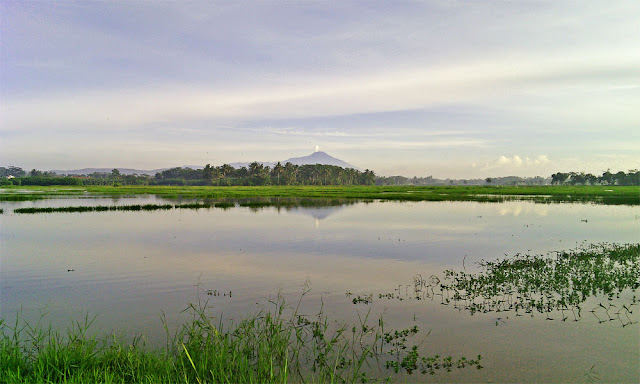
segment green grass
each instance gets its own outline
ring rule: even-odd
[[[418,327],[400,330],[385,330],[383,318],[372,321],[366,315],[354,326],[338,325],[321,313],[311,316],[300,315],[297,308],[288,308],[280,297],[267,308],[237,323],[225,324],[214,319],[209,312],[206,301],[199,300],[190,306],[191,318],[176,333],[171,333],[165,323],[167,342],[165,347],[154,349],[145,345],[144,338],[136,337],[130,342],[113,335],[99,338],[91,329],[94,318],[87,317],[72,324],[65,333],[44,326],[42,321],[32,325],[17,318],[10,326],[4,319],[0,320],[0,382],[5,383],[275,383],[302,382],[341,383],[401,379],[410,374],[433,374],[439,370],[450,371],[454,369],[468,367],[483,368],[480,364],[481,356],[471,359],[422,355],[420,343],[412,344],[410,340],[418,334]]]
[[[102,196],[125,196],[152,195],[167,198],[230,199],[255,198],[271,198],[284,199],[297,198],[334,200],[339,199],[421,201],[475,201],[494,202],[525,199],[543,203],[562,202],[589,202],[601,204],[617,204],[640,205],[640,187],[632,186],[516,186],[382,186],[263,186],[259,187],[171,186],[123,186],[119,187],[105,186],[61,187],[16,187],[8,186],[0,196],[0,200],[25,199],[48,197],[59,197],[85,195],[97,197]]]

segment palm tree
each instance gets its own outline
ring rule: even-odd
[[[293,164],[289,162],[287,162],[284,167],[284,171],[288,186],[289,185],[296,184],[297,182],[298,166]]]
[[[273,174],[276,176],[277,180],[277,185],[280,185],[280,175],[284,172],[284,168],[279,161],[274,167],[273,170]]]
[[[223,164],[221,167],[221,173],[223,178],[224,178],[231,174],[235,169],[231,166],[228,164]]]

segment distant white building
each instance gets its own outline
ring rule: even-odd
[[[6,175],[6,179],[12,179],[16,177],[12,175],[11,175],[7,176]]]

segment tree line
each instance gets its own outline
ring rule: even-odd
[[[552,179],[539,176],[533,177],[521,177],[515,176],[499,177],[480,179],[438,179],[431,176],[425,177],[390,176],[388,177],[378,177],[376,180],[376,185],[404,185],[427,186],[467,186],[490,185],[507,185],[512,186],[521,185],[525,186],[528,185],[532,186],[537,185],[549,185]]]
[[[254,162],[245,167],[235,168],[228,164],[217,166],[206,165],[203,169],[197,169],[176,167],[157,173],[153,176],[143,174],[124,175],[117,169],[113,169],[111,173],[96,172],[84,175],[64,176],[52,172],[33,169],[27,172],[17,166],[0,167],[0,185],[179,185],[253,186],[266,185],[470,185],[585,185],[640,186],[640,171],[634,169],[627,172],[621,171],[614,173],[608,170],[597,176],[590,173],[580,172],[554,173],[550,178],[536,177],[525,178],[513,176],[481,179],[436,179],[431,176],[410,178],[402,176],[379,177],[371,170],[360,171],[355,169],[329,165],[296,165],[288,162],[284,165],[278,163],[272,167]]]
[[[551,176],[552,184],[557,185],[604,185],[635,186],[640,185],[640,171],[634,169],[627,172],[621,171],[613,173],[609,170],[605,171],[601,176],[596,176],[590,173],[579,172],[574,172],[564,173],[560,172],[556,173]]]
[[[272,167],[254,162],[245,167],[235,168],[228,164],[217,166],[206,165],[203,169],[196,169],[176,167],[157,173],[153,176],[145,175],[124,175],[114,168],[111,173],[93,173],[85,175],[63,176],[50,172],[44,172],[34,169],[28,173],[18,167],[0,168],[0,176],[5,184],[28,185],[51,185],[55,184],[72,185],[187,185],[248,186],[271,185],[374,185],[376,178],[375,173],[368,169],[364,171],[336,166],[319,164],[311,165],[296,165],[288,162],[284,165],[278,163]]]
[[[627,172],[621,171],[613,173],[609,170],[605,171],[601,176],[596,176],[590,173],[580,172],[555,173],[550,178],[538,176],[534,177],[523,177],[513,176],[478,179],[436,179],[431,176],[427,177],[414,177],[412,178],[401,176],[377,177],[375,185],[412,185],[439,186],[450,185],[454,186],[495,185],[520,186],[553,185],[595,185],[628,186],[640,186],[640,172],[634,169]]]

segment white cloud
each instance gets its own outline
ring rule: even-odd
[[[509,156],[501,155],[494,161],[486,163],[483,168],[485,170],[504,170],[545,166],[551,162],[547,155],[540,155],[533,157],[526,156],[522,157],[518,155]],[[478,163],[472,163],[472,168],[476,168]]]
[[[518,155],[514,155],[514,156],[510,158],[503,155],[498,158],[498,159],[495,164],[495,166],[502,166],[513,165],[518,166],[522,165],[522,160]]]

